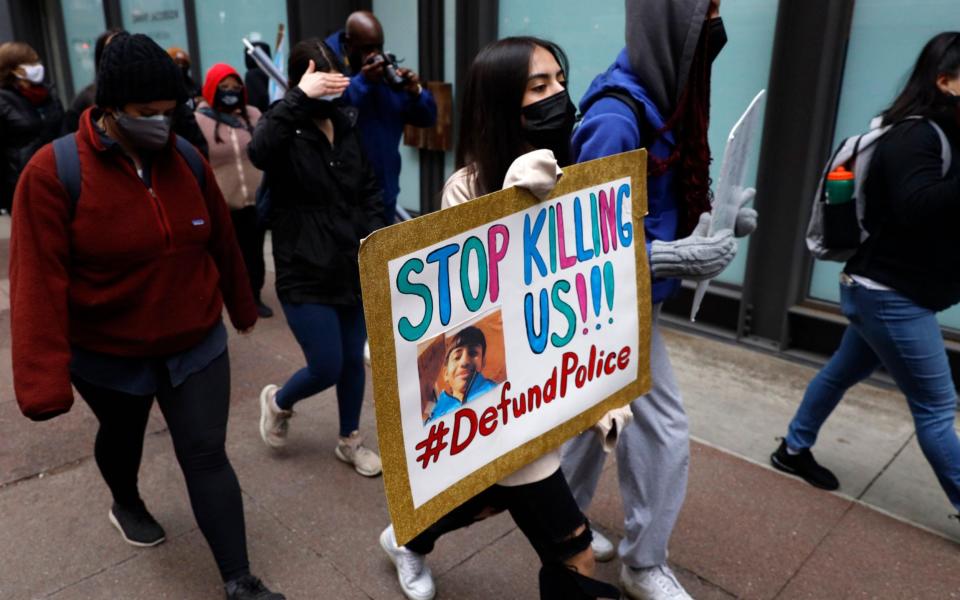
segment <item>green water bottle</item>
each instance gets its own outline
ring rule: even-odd
[[[853,198],[855,187],[855,181],[854,174],[841,165],[827,175],[826,190],[826,200],[828,204],[841,204],[849,202]]]

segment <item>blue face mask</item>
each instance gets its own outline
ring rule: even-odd
[[[157,151],[163,148],[169,141],[172,125],[171,117],[160,115],[148,117],[134,117],[126,114],[121,111],[116,111],[113,115],[114,120],[126,139],[136,148],[148,151]]]

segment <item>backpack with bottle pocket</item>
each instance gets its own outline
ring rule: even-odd
[[[814,200],[806,237],[807,247],[817,259],[844,262],[853,256],[860,245],[869,235],[863,225],[866,206],[863,187],[877,144],[886,133],[904,121],[885,126],[881,125],[882,119],[878,117],[871,122],[870,130],[863,134],[845,139],[828,162],[820,179]],[[951,165],[951,148],[944,132],[934,121],[918,116],[910,116],[903,121],[923,119],[932,126],[937,133],[941,143],[942,176],[945,176]]]

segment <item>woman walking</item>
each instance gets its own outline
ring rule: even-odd
[[[333,52],[320,39],[308,39],[297,44],[290,53],[288,72],[291,90],[274,105],[256,128],[250,150],[252,162],[265,172],[272,204],[271,221],[277,291],[285,317],[303,351],[307,364],[281,386],[267,384],[261,394],[260,434],[266,444],[277,449],[285,445],[293,407],[299,401],[336,385],[340,425],[335,457],[353,466],[359,474],[370,477],[381,474],[380,456],[364,446],[359,426],[365,383],[364,347],[366,331],[361,300],[358,258],[360,240],[383,225],[381,193],[373,173],[361,150],[355,109],[344,107],[335,101],[349,84]]]
[[[0,45],[0,213],[9,212],[18,178],[29,160],[38,149],[58,136],[61,131],[64,113],[59,99],[46,84],[45,68],[35,50],[24,42],[7,42]]]
[[[904,394],[915,422],[918,442],[954,509],[960,514],[960,444],[954,426],[957,398],[937,313],[960,302],[960,254],[957,250],[955,227],[960,210],[960,32],[944,32],[931,39],[922,50],[906,87],[882,115],[883,125],[893,126],[877,145],[864,186],[866,212],[863,223],[869,235],[843,269],[840,282],[842,312],[850,321],[836,353],[811,382],[780,446],[770,458],[774,467],[798,476],[817,487],[830,490],[840,487],[835,475],[815,461],[811,451],[821,427],[849,388],[868,377],[882,364]],[[950,148],[953,159],[944,175],[942,133]]]
[[[457,163],[462,167],[450,177],[443,190],[442,205],[445,209],[506,187],[522,186],[542,200],[550,194],[569,159],[568,145],[576,114],[566,90],[567,58],[561,49],[551,42],[529,37],[512,37],[492,43],[479,52],[470,69],[464,95]],[[542,564],[539,576],[540,598],[553,600],[619,597],[618,589],[592,578],[594,566],[589,523],[577,505],[561,471],[559,451],[551,451],[456,508],[402,547],[397,545],[392,524],[381,533],[380,543],[395,565],[403,593],[411,600],[428,600],[434,597],[435,585],[425,559],[442,535],[507,510],[538,554]],[[619,420],[629,413],[629,408],[614,412]]]
[[[213,552],[229,600],[283,600],[250,574],[240,485],[224,450],[230,398],[230,369],[222,311],[225,304],[234,328],[248,334],[256,322],[256,311],[226,206],[211,170],[194,147],[171,134],[171,117],[184,96],[179,71],[167,54],[146,35],[117,34],[102,55],[96,90],[96,105],[82,113],[79,131],[42,148],[26,167],[16,190],[10,250],[11,311],[14,388],[22,412],[33,420],[47,420],[69,410],[73,402],[71,382],[99,420],[94,457],[114,499],[108,517],[126,542],[141,547],[163,543],[166,533],[147,509],[137,487],[146,426],[155,397],[164,416],[199,528]]]
[[[255,202],[257,190],[262,181],[262,172],[253,165],[249,157],[248,150],[254,128],[262,115],[256,107],[248,105],[247,92],[236,70],[224,63],[217,63],[208,70],[203,87],[203,99],[196,111],[196,121],[209,147],[209,161],[228,206],[235,233],[247,270],[259,317],[270,318],[274,312],[261,301],[261,291],[264,282],[265,268],[263,255],[264,231],[258,224]]]

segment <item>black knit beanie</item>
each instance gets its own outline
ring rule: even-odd
[[[101,107],[119,107],[132,102],[142,103],[158,100],[174,100],[181,102],[187,98],[181,71],[167,53],[148,36],[141,34],[130,34],[123,32],[116,35],[104,49],[97,75],[96,104]]]

